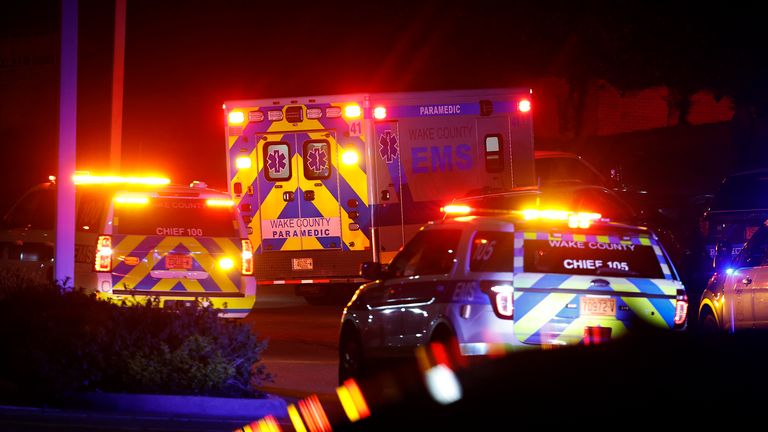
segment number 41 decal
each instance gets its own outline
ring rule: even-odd
[[[350,136],[361,136],[362,134],[362,127],[361,120],[352,120],[349,124],[349,130]]]

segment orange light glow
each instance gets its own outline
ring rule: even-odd
[[[518,110],[521,112],[526,113],[531,111],[531,101],[527,99],[523,99],[518,102]]]
[[[237,169],[247,169],[251,168],[252,164],[251,158],[248,156],[238,156],[236,159],[235,164]]]
[[[208,199],[206,200],[206,204],[210,207],[230,207],[234,206],[234,201],[229,199],[217,199],[211,198],[213,199]]]
[[[87,172],[77,172],[72,176],[73,181],[76,185],[95,184],[107,185],[110,184],[122,184],[145,185],[165,185],[170,184],[170,179],[163,177],[138,177],[108,176],[91,175]]]
[[[365,418],[370,416],[370,410],[368,405],[357,383],[354,379],[350,378],[343,383],[343,387],[345,388],[361,419]]]
[[[148,196],[136,195],[118,195],[114,197],[114,202],[117,204],[140,205],[144,205],[148,204],[149,200]]]
[[[111,260],[113,252],[111,245],[112,245],[111,236],[106,235],[98,236],[94,266],[94,270],[98,272],[110,272],[112,265]]]
[[[359,156],[356,150],[350,149],[351,150],[346,150],[342,153],[341,160],[342,158],[342,163],[346,165],[354,165],[358,163],[359,159]]]
[[[355,104],[351,104],[346,106],[344,111],[345,115],[345,117],[353,119],[360,118],[362,113],[361,107],[359,105]]]
[[[292,424],[296,432],[308,432],[302,420],[301,416],[296,408],[294,404],[290,404],[287,408],[288,414]]]
[[[373,113],[374,118],[378,120],[382,120],[386,118],[387,116],[387,112],[386,107],[380,106],[378,106],[374,108]]]
[[[230,125],[239,125],[245,122],[245,116],[243,112],[239,111],[233,111],[228,114],[228,121]]]
[[[447,214],[461,214],[465,215],[471,213],[471,207],[464,205],[456,205],[450,204],[452,205],[447,205],[441,208],[442,211]]]
[[[241,273],[244,275],[252,275],[254,270],[254,265],[253,248],[252,244],[249,239],[241,240],[242,253],[241,264]]]
[[[233,268],[234,266],[234,262],[231,258],[227,257],[226,257],[219,259],[219,267],[223,270],[229,270]]]
[[[332,430],[329,420],[321,404],[317,395],[312,395],[298,402],[299,409],[308,426],[311,431],[328,431]]]

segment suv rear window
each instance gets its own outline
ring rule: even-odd
[[[524,254],[524,271],[532,272],[621,277],[665,278],[661,265],[653,247],[649,245],[619,243],[595,241],[525,239],[523,244]]]
[[[145,205],[128,204],[124,205],[115,204],[114,213],[114,232],[120,234],[205,237],[240,237],[233,207],[224,207],[208,206],[205,199],[191,199],[153,198]]]

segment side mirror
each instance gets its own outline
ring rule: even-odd
[[[380,262],[363,262],[360,267],[360,276],[367,280],[374,280],[381,279],[384,273],[383,267]]]
[[[720,240],[716,245],[715,255],[713,263],[713,266],[716,272],[720,273],[724,271],[731,266],[733,259],[732,254],[732,250],[731,246],[729,242],[725,240]]]

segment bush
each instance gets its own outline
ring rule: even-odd
[[[248,326],[238,321],[219,318],[215,310],[201,305],[170,310],[159,308],[156,301],[119,306],[79,291],[66,291],[56,284],[34,282],[18,289],[0,289],[0,340],[5,354],[0,357],[0,400],[13,401],[46,402],[72,391],[98,391],[241,397],[261,397],[259,387],[272,379],[260,360],[267,343],[257,339]],[[0,272],[0,288],[12,285]],[[19,279],[11,275],[12,282]]]

